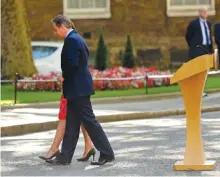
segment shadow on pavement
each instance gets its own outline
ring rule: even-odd
[[[102,124],[104,129],[107,134],[115,152],[116,160],[113,164],[109,164],[101,167],[93,167],[89,165],[89,162],[83,163],[76,162],[76,158],[81,156],[84,149],[84,141],[81,135],[71,166],[52,166],[39,159],[38,156],[43,154],[48,150],[55,132],[53,131],[32,134],[14,137],[2,138],[1,143],[1,149],[2,175],[7,176],[31,176],[35,175],[44,176],[75,176],[73,175],[82,176],[97,176],[140,175],[181,176],[220,175],[220,112],[204,113],[203,115],[202,124],[204,145],[207,159],[217,161],[217,166],[215,171],[199,172],[184,172],[173,171],[173,165],[178,160],[182,160],[185,147],[185,118],[176,116],[159,119],[152,119],[132,121],[126,121]]]

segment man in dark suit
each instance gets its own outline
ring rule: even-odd
[[[64,137],[62,145],[62,149],[61,153],[54,159],[46,161],[53,164],[59,164],[66,165],[70,164],[76,147],[79,136],[80,128],[80,123],[84,126],[88,133],[96,149],[100,151],[100,155],[99,160],[90,164],[95,165],[102,165],[106,163],[114,160],[114,153],[108,140],[100,124],[95,118],[90,100],[90,96],[94,94],[93,81],[90,73],[88,67],[88,61],[89,53],[86,42],[84,40],[77,32],[74,28],[73,22],[63,15],[59,15],[52,20],[53,29],[55,33],[60,37],[65,39],[64,44],[61,55],[61,63],[63,86],[63,94],[67,101],[67,109],[66,128]]]
[[[219,63],[220,65],[220,23],[216,23],[218,24],[215,24],[214,33],[215,37],[215,41],[218,48]]]
[[[189,55],[188,61],[193,59],[202,55],[213,53],[213,46],[212,37],[211,24],[207,19],[208,15],[207,14],[207,9],[204,7],[199,9],[199,18],[196,19],[190,22],[190,24],[188,25],[185,37],[188,45],[189,47],[189,52],[188,57]],[[203,93],[203,97],[208,95],[205,93]]]
[[[208,54],[209,53],[213,53],[213,46],[212,39],[211,24],[207,19],[207,10],[206,8],[203,8],[199,9],[199,18],[196,19],[190,22],[190,23],[188,26],[185,37],[188,45],[189,47],[189,60],[193,59],[202,55]]]

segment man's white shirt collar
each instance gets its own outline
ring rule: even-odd
[[[203,20],[200,16],[199,18],[201,22],[207,22],[207,20]]]
[[[203,20],[203,19],[199,17],[200,24],[202,35],[203,40],[202,44],[204,45],[208,45],[211,44],[210,35],[209,29],[210,30],[207,23],[207,20]],[[206,39],[206,31],[205,33],[206,28],[208,31],[208,39]],[[205,27],[204,25],[205,23]],[[207,42],[208,40],[208,44]]]
[[[72,30],[69,30],[68,34],[67,32],[65,39],[69,34],[69,33],[73,31],[73,29],[71,29]]]

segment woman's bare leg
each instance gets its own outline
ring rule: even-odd
[[[85,147],[83,155],[84,158],[93,147],[94,147],[90,138],[87,132],[83,126],[81,124],[81,129],[83,134],[85,143]]]
[[[59,120],[59,122],[57,126],[56,133],[52,144],[47,154],[46,153],[46,157],[50,157],[52,155],[57,151],[59,150],[59,146],[61,142],[63,139],[65,131],[66,120]]]
[[[56,133],[52,144],[47,154],[46,153],[46,157],[50,157],[52,155],[58,150],[59,150],[60,143],[62,142],[65,131],[65,128],[66,120],[60,120],[57,126]],[[84,138],[85,143],[85,147],[83,155],[83,157],[85,157],[89,151],[93,148],[93,145],[91,140],[87,132],[83,126],[81,126],[81,128]]]

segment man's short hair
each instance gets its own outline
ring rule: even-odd
[[[207,8],[206,7],[202,7],[200,8],[199,9],[199,14],[201,11],[205,11],[203,10],[207,11]]]
[[[61,25],[64,25],[66,28],[71,29],[75,29],[75,27],[73,23],[69,18],[64,15],[60,15],[56,16],[53,20],[52,18],[51,22],[56,24],[56,26],[61,27]]]

